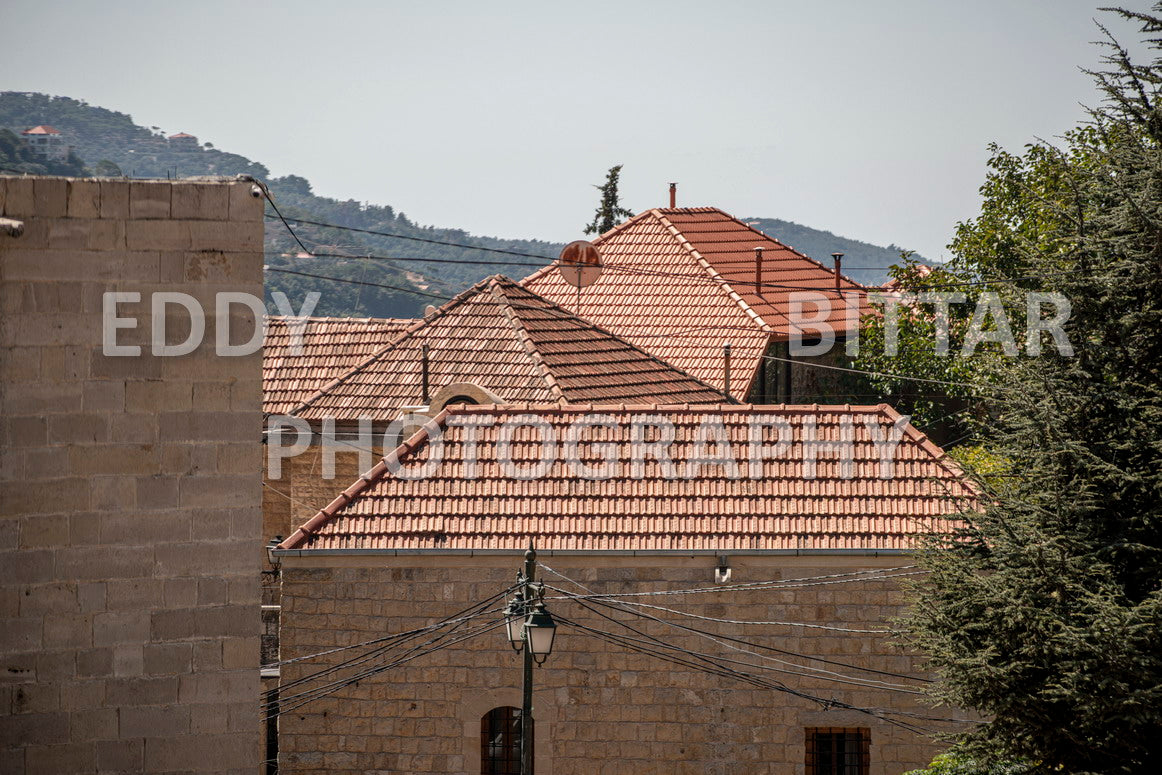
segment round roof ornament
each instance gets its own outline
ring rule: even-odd
[[[586,240],[577,240],[566,245],[561,251],[557,267],[560,274],[565,281],[578,288],[590,287],[600,276],[603,268],[601,256],[596,246]]]

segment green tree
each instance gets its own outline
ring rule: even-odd
[[[1050,348],[1040,358],[990,358],[985,367],[1002,392],[984,440],[1001,458],[1000,470],[981,482],[980,504],[954,536],[932,536],[918,548],[918,561],[931,573],[919,584],[905,624],[912,644],[927,655],[939,679],[933,691],[935,699],[977,711],[986,721],[962,735],[963,753],[986,766],[1013,760],[1026,762],[1030,773],[1141,773],[1162,771],[1162,593],[1162,61],[1138,65],[1111,38],[1107,72],[1094,74],[1107,96],[1085,129],[1068,134],[1060,148],[1034,143],[1021,157],[995,153],[981,216],[962,227],[957,239],[977,264],[1011,280],[1010,287],[1063,292],[1073,309],[1066,327],[1073,355]],[[1162,51],[1162,17],[1117,9],[1119,16],[1139,23],[1151,46]]]
[[[123,176],[123,172],[118,165],[111,161],[106,159],[102,159],[95,164],[93,170],[95,176],[100,177],[119,177]]]
[[[623,166],[619,164],[613,167],[608,171],[606,181],[603,185],[595,186],[601,193],[601,199],[595,213],[594,220],[584,228],[584,234],[602,234],[612,229],[635,214],[620,205],[618,186],[620,173]]]

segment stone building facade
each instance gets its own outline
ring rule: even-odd
[[[510,773],[512,732],[496,721],[520,705],[520,663],[505,641],[502,611],[526,544],[534,540],[548,589],[546,604],[560,624],[552,657],[535,671],[534,738],[538,773],[753,773],[886,775],[922,766],[941,748],[931,734],[956,728],[964,716],[924,705],[920,663],[895,644],[890,625],[904,605],[899,582],[916,575],[907,551],[919,533],[950,530],[976,493],[942,451],[887,406],[583,405],[450,406],[356,480],[270,552],[281,579],[281,676],[277,701],[280,772]],[[551,437],[579,445],[564,456],[543,456]],[[838,750],[858,768],[828,770]],[[646,458],[634,438],[662,443]],[[723,440],[713,454],[703,446],[710,436]],[[646,426],[669,429],[660,435],[640,432]]]
[[[227,358],[215,354],[215,300],[220,291],[262,296],[263,207],[250,182],[217,180],[180,182],[0,177],[0,214],[22,223],[22,236],[0,235],[0,579],[0,771],[13,773],[162,772],[256,772],[262,755],[256,704],[258,693],[260,523],[260,354]],[[150,349],[152,293],[188,293],[206,310],[206,337],[187,355],[162,357]],[[117,345],[142,345],[140,357],[106,356],[103,344],[104,293],[140,293],[140,303],[119,303],[116,315],[137,321],[115,332]],[[247,306],[233,306],[230,318],[236,343],[250,339],[256,321]],[[187,338],[191,320],[179,306],[165,311],[170,345]]]
[[[920,677],[919,661],[892,644],[890,635],[848,630],[885,630],[903,600],[893,571],[884,570],[870,579],[812,585],[795,579],[905,566],[909,559],[898,555],[786,553],[730,553],[731,584],[785,580],[786,586],[681,596],[631,598],[702,616],[750,621],[799,622],[846,631],[789,625],[731,625],[658,614],[669,620],[758,645],[714,641],[629,614],[597,608],[643,633],[679,647],[734,661],[724,663],[834,705],[682,666],[600,639],[560,620],[552,655],[534,673],[536,775],[577,775],[663,772],[685,775],[805,774],[808,735],[819,730],[860,730],[868,744],[868,775],[894,775],[925,765],[943,746],[886,719],[949,732],[956,725],[842,708],[842,703],[872,710],[940,717],[953,715],[919,702],[920,681],[862,671],[866,668]],[[521,706],[521,662],[498,627],[296,708],[288,698],[280,722],[280,773],[482,773],[482,722],[492,708]],[[448,616],[507,587],[521,564],[520,551],[498,554],[402,553],[397,556],[283,557],[282,657],[288,659],[373,640]],[[711,554],[540,554],[544,564],[599,594],[618,594],[714,587],[717,557]],[[548,610],[558,618],[634,638],[639,635],[549,591]],[[284,685],[362,650],[284,666]],[[542,569],[545,582],[575,592],[585,592]],[[383,663],[406,653],[410,642],[378,658]],[[495,610],[479,622],[500,621]]]

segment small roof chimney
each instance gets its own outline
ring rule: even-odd
[[[672,209],[676,208],[676,196],[677,182],[669,182],[669,207]]]

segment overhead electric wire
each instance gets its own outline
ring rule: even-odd
[[[809,361],[798,360],[763,354],[763,359],[785,362],[803,366],[908,381],[952,386],[969,387],[977,390],[1012,393],[1013,389],[972,383],[943,380],[836,366]],[[266,267],[266,271],[282,273],[355,285],[365,285],[393,290],[404,293],[448,301],[455,298],[391,285],[338,278],[271,267]],[[538,310],[548,313],[556,312],[557,310],[540,306],[523,305],[513,302],[513,306]],[[571,317],[577,317],[577,313],[573,313],[561,308],[562,313]],[[659,337],[676,336],[674,334],[664,333],[653,335]]]
[[[326,228],[331,228],[376,236],[421,242],[469,250],[476,250],[536,259],[551,263],[558,259],[549,256],[518,251],[419,237],[292,217],[284,217],[268,195],[268,200],[276,210],[277,216],[266,216],[280,219],[305,252],[313,256],[357,259],[368,258],[387,260],[429,261],[440,263],[463,263],[483,265],[542,267],[546,264],[533,264],[514,262],[495,262],[447,259],[409,258],[396,258],[384,256],[356,256],[315,254],[301,242],[288,221]],[[661,271],[606,263],[603,268],[611,270],[635,272],[679,279],[688,279],[737,285],[835,293],[835,289],[749,281]],[[925,290],[1018,282],[1028,280],[1044,279],[1046,275],[1041,274],[1012,278],[971,280],[927,286]],[[878,290],[877,286],[861,286],[861,288],[845,289],[839,293]],[[882,267],[847,267],[847,271],[864,270],[882,270]],[[826,271],[821,262],[815,261]]]
[[[495,612],[479,610],[515,589],[513,585],[484,600],[455,613],[451,616],[427,626],[355,644],[335,648],[274,663],[278,666],[299,662],[353,649],[369,646],[379,646],[379,648],[353,657],[283,684],[276,690],[271,690],[265,693],[271,695],[292,686],[296,686],[340,670],[363,663],[382,654],[406,641],[453,624],[458,625],[466,621]]]
[[[587,599],[597,605],[659,623],[702,637],[712,639],[719,638],[739,644],[805,660],[814,661],[858,671],[932,684],[932,680],[910,675],[862,667],[814,655],[805,654],[745,640],[737,637],[707,632],[698,628],[666,620],[643,612],[625,608],[603,599],[585,598],[568,594],[567,598],[604,618],[611,618],[586,604]],[[788,662],[794,666],[818,672],[831,672],[823,669]],[[623,621],[610,619],[626,626]]]
[[[284,702],[290,699],[309,698],[314,699],[329,694],[333,690],[360,680],[367,675],[410,661],[420,655],[416,653],[450,635],[468,621],[494,612],[488,611],[476,611],[473,615],[456,618],[451,630],[436,634],[423,643],[414,646],[386,667],[382,664],[367,668],[355,674],[304,691],[289,697],[281,697],[263,705],[272,706],[276,701]],[[432,627],[411,633],[405,638],[325,669],[280,686],[277,691],[282,691],[291,686],[299,686],[304,683],[347,667],[356,666],[381,657],[408,640],[413,640],[421,635],[434,630],[441,630],[453,621],[443,621]],[[272,690],[265,693],[269,696],[276,693]],[[471,609],[478,609],[483,604],[477,604]],[[497,596],[490,598],[485,602],[490,602]],[[432,653],[430,649],[422,653]]]
[[[334,228],[363,234],[413,241],[472,250],[477,250],[521,257],[543,259],[547,261],[554,261],[552,257],[512,250],[467,244],[388,232],[315,221],[295,217],[283,218],[280,212],[279,217],[290,231],[294,232],[286,221],[290,220],[299,223],[328,228]],[[272,199],[268,196],[268,200],[274,206]]]
[[[746,645],[801,659],[811,660],[864,672],[932,684],[932,680],[910,675],[862,667],[832,660],[820,656],[808,655],[751,642],[729,636],[706,632],[693,627],[669,621],[638,611],[622,608],[608,602],[607,596],[593,594],[585,595],[577,595],[555,587],[548,588],[561,592],[578,604],[604,618],[611,618],[606,615],[593,609],[584,602],[588,600],[597,604],[702,636],[719,637]],[[584,585],[566,577],[558,571],[553,572],[582,588],[587,589]],[[624,622],[614,619],[610,620],[626,626]],[[809,669],[818,670],[805,665],[795,665]]]
[[[826,709],[839,708],[861,712],[918,734],[932,734],[932,731],[907,721],[891,718],[891,716],[901,716],[932,721],[945,721],[960,722],[960,720],[931,717],[902,711],[861,707],[832,698],[820,697],[788,686],[783,682],[737,669],[716,661],[723,658],[671,646],[646,634],[644,639],[613,633],[589,626],[560,615],[554,615],[558,620],[582,632],[622,647],[678,665],[721,677],[737,679],[755,686],[785,693],[819,704]]]
[[[288,707],[282,707],[283,699],[279,699],[277,712],[267,715],[267,719],[293,712],[307,704],[354,684],[406,663],[460,643],[488,631],[493,630],[504,625],[504,619],[467,632],[447,642],[425,650],[419,650],[424,646],[436,642],[450,633],[445,634],[418,646],[392,662],[370,668],[358,674],[303,694],[311,695]]]
[[[348,284],[383,288],[408,294],[437,299],[443,301],[450,301],[453,297],[430,293],[421,290],[367,281],[359,281],[341,278],[319,275],[274,267],[265,266],[263,271],[294,275]]]

